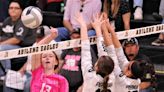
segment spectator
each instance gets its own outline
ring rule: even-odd
[[[32,55],[32,61],[31,59],[32,69],[32,77],[31,84],[30,89],[31,87],[31,92],[69,92],[68,83],[66,79],[62,76],[58,74],[59,68],[59,60],[57,56],[54,51],[50,51],[40,54]],[[50,42],[55,37],[57,37],[57,30],[52,30],[53,32],[54,33],[49,35],[43,39],[38,43],[36,44],[39,45],[46,44]]]
[[[57,38],[55,39],[56,41],[67,40],[70,38],[69,35],[70,37],[69,33],[70,33],[75,29],[79,28],[80,26],[78,22],[73,18],[75,18],[75,14],[80,11],[82,14],[86,23],[87,23],[88,35],[91,36],[95,35],[95,31],[93,30],[92,29],[91,22],[93,18],[93,15],[97,14],[95,13],[100,13],[101,9],[101,0],[67,0],[66,3],[64,15],[63,21],[64,27],[62,27],[58,28],[59,32],[59,34]]]
[[[81,68],[81,48],[79,47],[74,48],[65,50],[64,50],[61,56],[62,60],[64,61],[63,64],[63,65],[60,72],[61,74],[61,75],[65,76],[69,83],[69,92],[77,92],[78,88],[82,85],[83,81],[82,73]],[[76,39],[80,38],[80,29],[78,30],[73,31],[70,35],[71,39]],[[92,62],[94,64],[96,62],[97,58],[93,50],[91,48]]]
[[[30,46],[35,42],[36,38],[36,33],[35,29],[30,29],[25,27],[20,19],[20,18],[22,11],[24,8],[22,4],[19,0],[12,0],[9,5],[9,9],[8,10],[10,17],[9,17],[4,21],[2,26],[2,30],[0,30],[0,51],[8,50],[13,49],[29,46]],[[4,68],[0,68],[0,76],[6,75],[5,74],[8,69],[11,69],[11,62],[8,58],[7,60],[0,60],[1,66],[2,67]],[[10,88],[8,91],[8,88],[5,87],[3,90],[5,91],[3,92],[10,92]]]
[[[36,36],[36,31],[33,31],[36,29],[30,29],[25,27],[21,21],[20,18],[23,8],[24,9],[22,5],[19,1],[20,0],[15,0],[11,1],[11,2],[9,6],[9,11],[8,9],[9,13],[10,17],[9,17],[4,21],[2,26],[2,30],[0,30],[1,35],[0,36],[0,51],[12,49],[28,46],[30,46],[34,43],[36,39],[35,40]],[[10,69],[11,65],[10,67],[10,60],[5,60],[1,61],[1,62],[4,67],[6,67],[6,69]],[[4,75],[4,74],[1,70],[0,75]]]
[[[103,5],[103,11],[108,14],[109,19],[111,23],[112,23],[115,28],[116,33],[118,31],[129,30],[130,28],[130,12],[129,3],[125,1],[127,0],[104,0]]]
[[[159,46],[164,46],[164,32],[161,32],[158,38],[159,39],[157,39],[151,43],[152,45]],[[161,0],[159,10],[159,17],[160,15],[163,19],[162,23],[164,24],[164,0]]]
[[[144,60],[143,59],[147,61],[151,61],[150,60],[146,55],[140,53],[139,50],[140,47],[139,46],[138,40],[135,38],[130,38],[132,39],[127,39],[123,41],[122,45],[123,47],[128,60],[130,61],[140,59]]]

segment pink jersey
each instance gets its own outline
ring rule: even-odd
[[[31,87],[31,91],[29,92],[69,92],[68,87],[68,83],[66,79],[62,76],[58,74],[46,75],[43,73],[43,69],[44,71],[43,67],[39,67],[39,68],[33,71],[32,72],[32,76]]]

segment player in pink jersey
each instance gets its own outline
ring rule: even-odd
[[[49,52],[45,52],[41,54],[36,54],[32,56],[32,77],[31,86],[30,88],[31,92],[68,92],[68,83],[66,79],[61,75],[58,74],[58,69],[59,71],[58,65],[59,67],[59,61],[57,56],[54,51],[47,51]],[[37,44],[39,45],[48,43],[55,37],[57,37],[55,36],[53,37],[49,37],[45,38]],[[57,35],[57,32],[54,31],[54,35]]]

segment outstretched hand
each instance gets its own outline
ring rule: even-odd
[[[101,24],[104,22],[103,19],[103,15],[101,15],[97,14],[93,16],[93,21],[91,22],[92,26],[96,31],[97,28],[101,28]]]
[[[103,22],[103,25],[106,25],[108,29],[108,32],[113,33],[115,33],[115,31],[112,25],[111,24],[109,19],[108,18],[108,17],[106,13],[102,13],[103,19],[105,22]]]
[[[80,31],[81,36],[81,40],[88,40],[87,27],[82,15],[83,14],[79,12],[77,13],[76,14],[75,18],[77,21],[78,23],[79,21],[80,27],[81,31],[80,29],[81,33]]]

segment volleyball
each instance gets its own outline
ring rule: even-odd
[[[25,27],[26,26],[28,28],[34,29],[35,28],[39,27],[41,25],[43,18],[41,11],[38,7],[30,6],[26,8],[25,8],[22,13],[21,18],[22,21]]]

